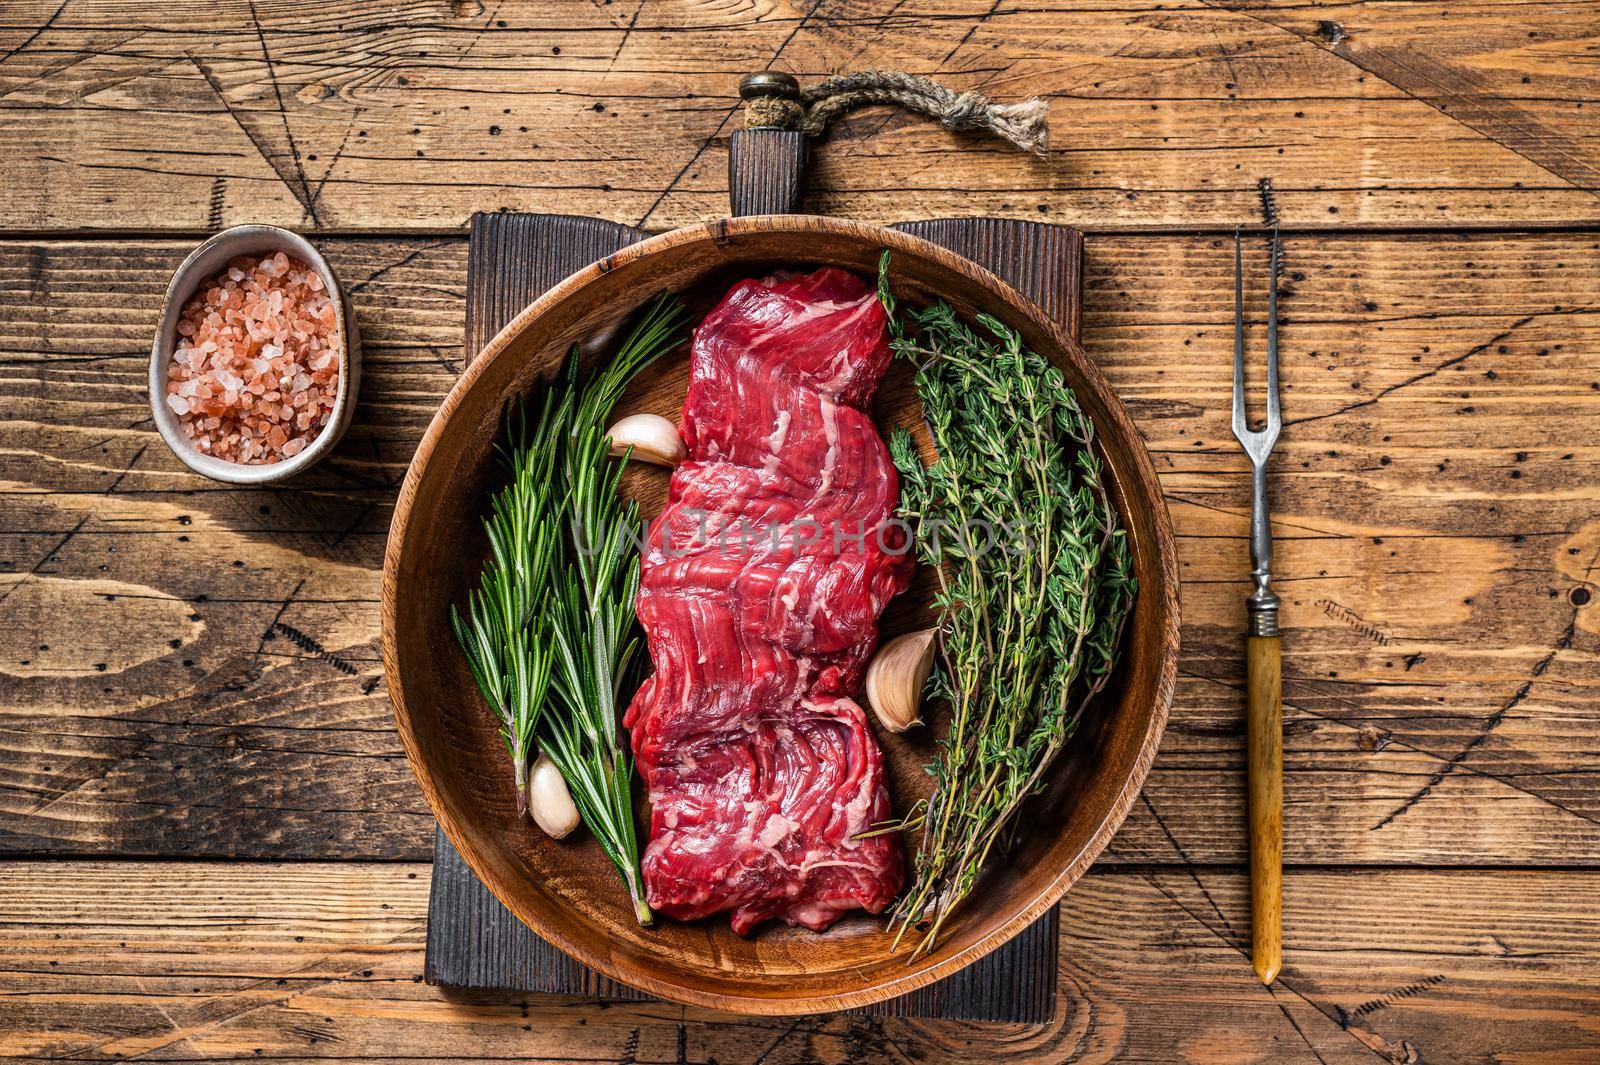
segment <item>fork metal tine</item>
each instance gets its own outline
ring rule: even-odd
[[[1281,430],[1278,363],[1277,274],[1281,266],[1281,242],[1277,226],[1273,227],[1270,264],[1272,274],[1268,299],[1268,392],[1266,425],[1259,429],[1250,429],[1245,402],[1243,336],[1243,276],[1240,231],[1235,230],[1235,335],[1234,339],[1233,430],[1252,465],[1251,522],[1250,544],[1254,590],[1248,600],[1252,635],[1276,635],[1278,599],[1269,587],[1272,550],[1267,471],[1268,461]]]
[[[1243,274],[1240,229],[1236,227],[1234,237],[1235,248],[1234,277],[1234,343],[1232,428],[1236,437],[1243,444],[1249,432],[1244,392],[1244,330],[1243,307]]]
[[[1254,463],[1262,464],[1272,449],[1281,430],[1281,408],[1279,395],[1278,334],[1277,307],[1278,301],[1277,276],[1281,263],[1281,244],[1276,225],[1273,230],[1271,257],[1272,280],[1268,300],[1267,416],[1265,425],[1258,429],[1251,429],[1245,396],[1243,267],[1240,229],[1235,229],[1235,280],[1233,395],[1232,425],[1233,433]]]
[[[1281,259],[1281,241],[1278,227],[1274,224],[1271,248],[1268,331],[1268,387],[1267,406],[1268,414],[1266,432],[1275,441],[1281,427],[1281,410],[1279,394],[1278,294]]]

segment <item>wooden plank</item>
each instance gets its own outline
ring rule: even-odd
[[[647,1001],[650,996],[588,968],[533,933],[503,906],[478,879],[441,830],[437,832],[428,908],[425,974],[429,983],[468,989],[499,989]],[[464,358],[468,363],[526,305],[571,273],[646,236],[643,232],[596,219],[567,216],[496,213],[474,216],[468,250]]]
[[[980,265],[1025,294],[1074,338],[1081,332],[1083,234],[1058,225],[993,218],[958,218],[902,222],[897,228],[950,249]],[[983,1020],[1048,1021],[1052,1016],[1056,996],[1059,917],[1054,910],[982,960],[939,982],[868,1011],[900,1016],[929,1016]]]
[[[814,1061],[1205,1062],[1345,1063],[1374,1061],[1587,1061],[1600,1054],[1594,974],[1600,962],[1600,922],[1589,902],[1600,888],[1598,871],[1293,870],[1287,878],[1286,971],[1276,988],[1263,988],[1253,978],[1239,933],[1248,926],[1246,876],[1239,870],[1094,870],[1063,900],[1060,1005],[1051,1025],[995,1026],[871,1017],[738,1018],[668,1005],[529,998],[512,993],[451,993],[420,983],[426,864],[301,864],[13,862],[0,869],[0,1054],[70,1060],[134,1057],[213,1061],[251,1058],[378,1062],[394,1060],[699,1063],[761,1060],[769,1065]]]
[[[1595,72],[1579,60],[1600,33],[1590,4],[1455,2],[1242,5],[1204,0],[1129,0],[1091,5],[996,5],[987,0],[917,0],[888,8],[831,2],[761,5],[749,10],[702,4],[573,5],[550,0],[415,0],[396,9],[332,0],[316,8],[241,1],[141,12],[136,24],[110,0],[10,3],[0,27],[0,137],[10,178],[0,190],[0,229],[204,230],[249,219],[327,230],[462,230],[475,209],[602,215],[631,225],[672,227],[725,214],[727,136],[738,125],[736,79],[751,70],[784,69],[808,79],[843,69],[909,69],[1008,99],[1039,93],[1054,101],[1053,150],[1044,162],[880,108],[845,118],[817,156],[810,209],[884,221],[951,215],[1039,216],[1090,228],[1227,226],[1254,215],[1256,179],[1274,177],[1286,221],[1299,226],[1545,225],[1594,222],[1600,142],[1594,131]]]
[[[487,890],[442,834],[438,837],[431,878],[424,969],[427,982],[449,988],[533,992],[542,998],[557,995],[639,1002],[654,1002],[653,997],[586,967],[532,933]],[[1059,949],[1058,916],[1053,910],[989,956],[929,987],[852,1013],[881,1017],[913,1017],[1018,1023],[1047,1022],[1056,1006],[1056,956]]]
[[[0,790],[0,846],[11,852],[430,857],[433,825],[393,731],[378,655],[378,575],[392,500],[421,429],[460,370],[461,241],[342,241],[327,249],[361,312],[365,371],[356,422],[332,458],[285,486],[240,490],[186,474],[152,430],[144,374],[163,281],[186,252],[182,244],[7,246],[0,269],[0,385],[6,445],[0,457],[0,560],[6,638],[0,734],[9,767]],[[108,254],[119,264],[118,293],[147,293],[147,300],[106,295]]]
[[[639,998],[647,997],[578,964],[525,928],[480,884],[441,832],[436,842],[426,962],[429,981],[439,984]],[[603,222],[570,216],[476,215],[469,245],[466,350],[470,358],[522,307],[563,276],[644,235]],[[866,1009],[871,1014],[1038,1023],[1049,1019],[1055,998],[1057,920],[1053,910],[1005,945],[967,968],[928,987]],[[1082,238],[1074,231],[1030,221],[960,219],[906,224],[905,229],[968,256],[1020,288],[1076,337],[1080,319]],[[764,131],[735,139],[747,169],[735,177],[734,213],[791,210],[800,181],[804,147],[789,134]]]
[[[800,208],[806,185],[805,176],[809,153],[809,137],[798,131],[770,129],[737,131],[730,139],[728,150],[728,174],[731,214],[737,216],[796,213]]]
[[[1081,340],[1083,303],[1083,235],[1072,229],[1030,220],[952,218],[910,222],[897,225],[898,229],[960,252],[1026,295],[1073,338]]]
[[[331,461],[285,489],[224,492],[182,471],[147,424],[144,350],[167,274],[189,248],[181,241],[0,242],[0,540],[4,705],[0,709],[0,845],[6,852],[428,858],[432,827],[391,732],[375,655],[377,571],[393,488],[425,423],[459,369],[465,241],[327,240],[325,249],[355,293],[368,355],[356,425]],[[1289,239],[1283,334],[1286,421],[1275,507],[1285,609],[1286,857],[1292,863],[1592,864],[1600,860],[1600,799],[1593,786],[1600,545],[1600,376],[1591,353],[1600,349],[1600,238],[1586,234],[1356,236]],[[1143,428],[1162,472],[1179,535],[1185,602],[1184,663],[1167,740],[1142,799],[1106,857],[1125,862],[1244,860],[1240,647],[1245,586],[1246,466],[1228,432],[1231,243],[1210,237],[1116,237],[1087,242],[1084,340]],[[106,259],[121,267],[115,294],[106,294]]]

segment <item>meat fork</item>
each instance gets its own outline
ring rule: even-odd
[[[1247,733],[1252,903],[1252,949],[1254,970],[1264,984],[1272,984],[1281,967],[1282,853],[1282,762],[1280,637],[1278,623],[1279,600],[1269,586],[1272,545],[1267,496],[1267,462],[1281,429],[1279,386],[1277,287],[1282,248],[1277,227],[1273,226],[1268,312],[1267,417],[1264,428],[1250,429],[1245,403],[1243,277],[1240,231],[1235,229],[1235,321],[1232,408],[1232,430],[1253,465],[1250,546],[1253,588],[1247,599]]]

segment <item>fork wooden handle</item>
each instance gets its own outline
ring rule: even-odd
[[[1271,984],[1281,968],[1282,868],[1282,761],[1280,636],[1247,636],[1247,729],[1252,905],[1252,945],[1254,970],[1263,984]]]

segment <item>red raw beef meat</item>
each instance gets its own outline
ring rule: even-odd
[[[681,429],[689,457],[672,476],[668,502],[649,530],[638,609],[655,669],[634,699],[625,719],[653,809],[643,873],[651,907],[685,921],[727,911],[741,935],[771,917],[821,931],[852,908],[880,913],[900,890],[904,870],[896,836],[859,836],[890,813],[881,753],[852,692],[859,687],[882,609],[908,582],[912,564],[901,528],[891,521],[898,496],[897,472],[864,407],[890,360],[885,315],[873,289],[852,273],[829,269],[737,283],[696,330]]]

